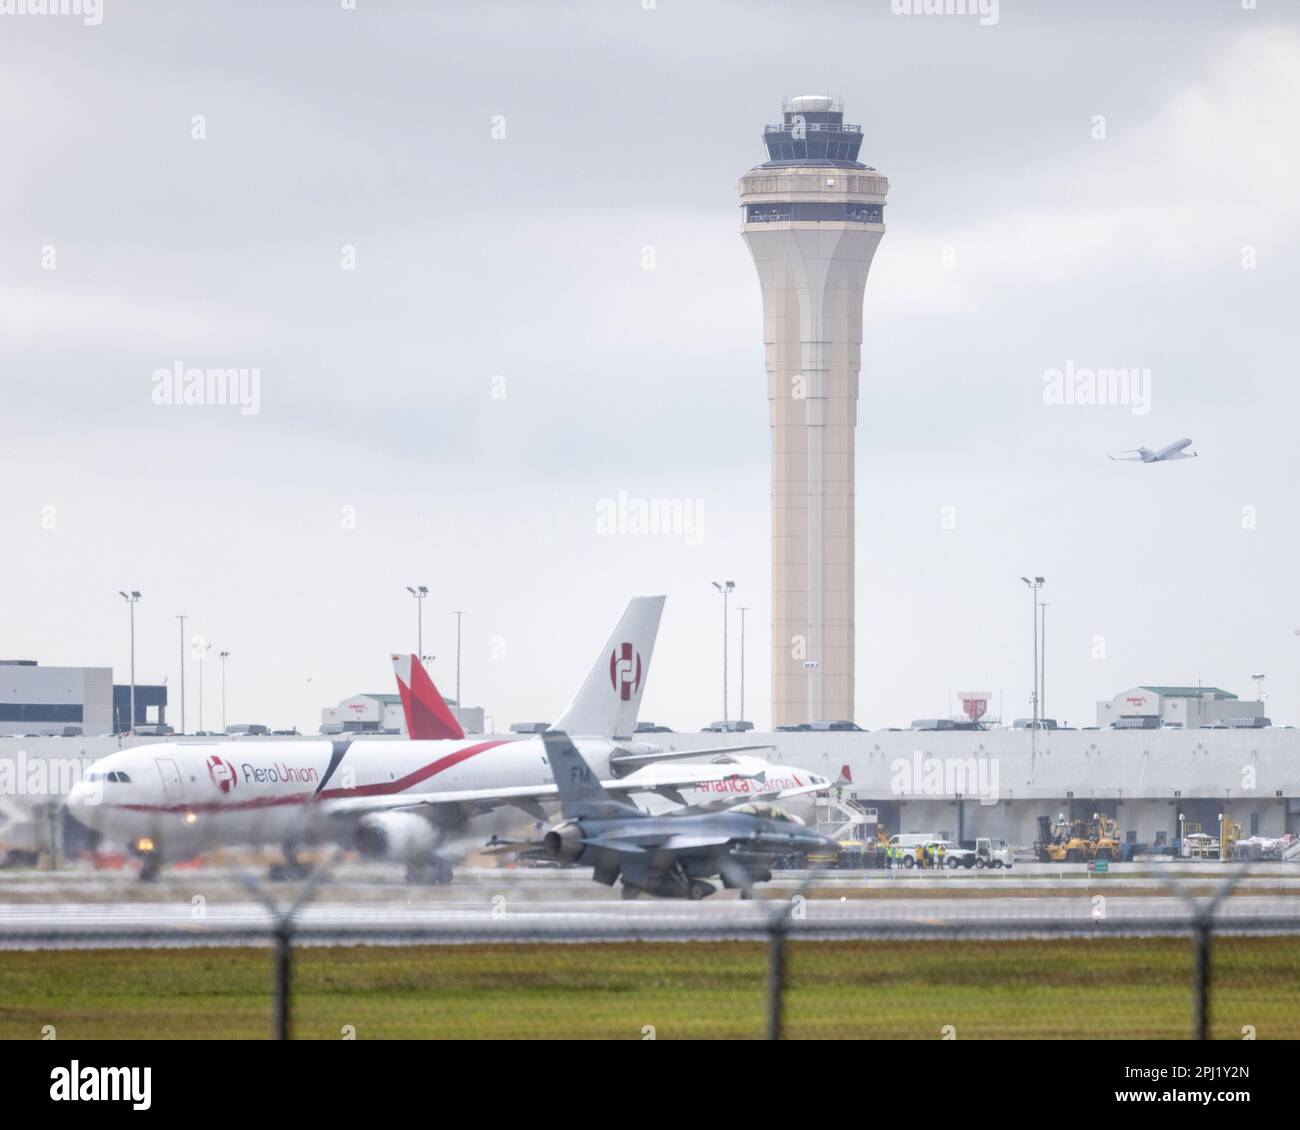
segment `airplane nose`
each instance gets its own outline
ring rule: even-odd
[[[94,830],[98,822],[99,803],[102,798],[101,792],[93,784],[83,781],[73,786],[66,798],[65,803],[68,811],[77,821]]]

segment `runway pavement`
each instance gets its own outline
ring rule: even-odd
[[[1041,933],[1186,931],[1191,915],[1232,871],[1225,868],[1179,875],[1200,897],[1191,904],[1154,878],[1134,873],[1095,877],[1023,872],[1014,876],[965,873],[892,878],[882,873],[839,873],[826,878],[786,872],[761,887],[755,901],[741,901],[735,891],[723,891],[699,903],[643,897],[633,902],[590,880],[588,871],[465,869],[450,886],[408,886],[391,867],[348,864],[322,883],[294,920],[298,943],[306,944],[612,940],[762,937],[773,916],[785,912],[792,930],[818,936],[895,937],[920,932],[1015,936]],[[305,889],[302,883],[270,883],[227,867],[170,872],[159,883],[141,884],[131,873],[78,870],[0,872],[0,948],[269,944],[275,920],[264,899],[286,908]],[[1216,920],[1231,931],[1300,932],[1300,883],[1289,873],[1254,871],[1217,909]]]

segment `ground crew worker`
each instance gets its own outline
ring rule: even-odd
[[[941,870],[944,865],[944,861],[945,849],[944,844],[941,842],[936,845],[937,865]]]

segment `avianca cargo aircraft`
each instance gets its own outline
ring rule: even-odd
[[[455,842],[478,836],[465,828],[469,820],[508,806],[541,821],[557,792],[541,738],[467,739],[419,663],[397,661],[399,680],[411,734],[448,733],[444,740],[336,739],[163,743],[130,748],[96,761],[66,799],[74,818],[143,858],[142,878],[154,878],[165,860],[187,859],[217,846],[280,844],[290,873],[300,870],[294,852],[305,843],[339,843],[373,857],[404,863],[411,881],[450,882]],[[553,726],[569,734],[607,791],[634,803],[637,795],[656,794],[686,804],[688,795],[711,800],[771,800],[825,790],[831,782],[817,774],[739,754],[762,746],[670,752],[632,739],[665,597],[634,597],[577,694]],[[662,764],[666,759],[716,757],[703,764]]]

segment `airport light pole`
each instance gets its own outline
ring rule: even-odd
[[[1045,583],[1045,579],[1039,575],[1032,579],[1022,576],[1021,579],[1031,591],[1033,599],[1033,651],[1034,677],[1032,699],[1032,707],[1033,711],[1031,735],[1031,756],[1036,755],[1036,750],[1039,713],[1039,591]]]
[[[423,601],[427,596],[429,591],[427,586],[422,585],[417,587],[407,586],[407,591],[417,602],[417,654],[423,662],[422,636],[422,609]]]
[[[750,609],[746,606],[739,606],[741,626],[740,653],[740,697],[739,720],[745,722],[745,620],[746,614]]]
[[[135,658],[134,635],[134,607],[141,597],[141,592],[133,590],[129,593],[119,590],[119,595],[128,603],[130,618],[130,688],[129,713],[127,733],[133,732],[135,721]]]
[[[728,598],[735,588],[733,580],[724,582],[712,582],[715,588],[723,596],[724,608],[723,624],[724,628],[723,671],[723,714],[724,732],[729,732],[728,699]]]
[[[460,713],[463,705],[461,695],[461,635],[462,619],[466,612],[458,610],[453,612],[457,620],[456,669],[456,700],[457,706],[456,713],[458,722],[460,719]]]
[[[229,650],[224,650],[218,654],[222,664],[222,728],[224,733],[227,724],[226,719],[226,661],[230,655]]]
[[[198,732],[203,732],[203,660],[206,653],[213,646],[201,637],[196,637],[192,645],[192,652],[198,663],[198,681],[199,685],[198,708]]]
[[[179,613],[176,617],[179,622],[180,654],[180,700],[181,722],[181,734],[185,734],[185,675],[184,646],[185,642],[184,633],[184,623],[188,616]]]
[[[1041,625],[1040,646],[1041,661],[1039,672],[1039,712],[1043,719],[1046,720],[1045,692],[1046,648],[1046,609],[1049,605],[1045,602],[1040,604]]]

